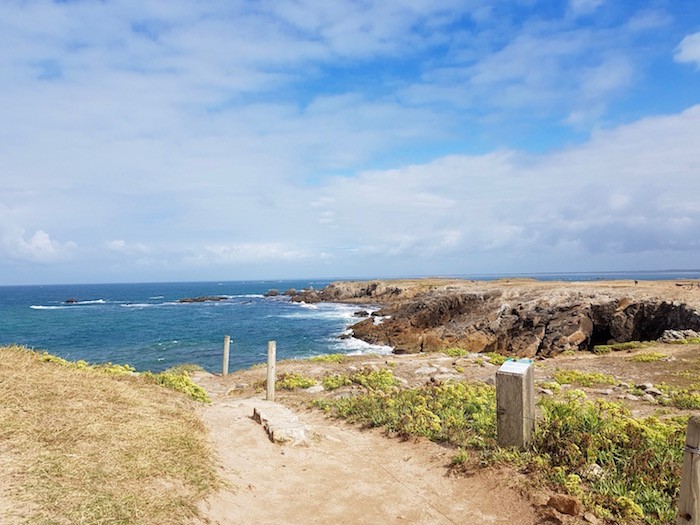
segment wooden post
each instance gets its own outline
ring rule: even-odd
[[[519,361],[508,361],[502,365],[496,374],[497,433],[497,442],[500,447],[516,447],[523,450],[531,443],[535,426],[534,377],[534,368],[529,360],[521,360]]]
[[[229,362],[230,340],[230,335],[225,335],[224,339],[223,358],[222,371],[222,375],[224,376],[228,375],[229,369]]]
[[[275,388],[276,374],[275,370],[276,362],[276,341],[268,341],[267,368],[267,378],[266,399],[273,402],[275,398]]]
[[[689,419],[687,427],[681,484],[678,507],[678,513],[676,523],[678,525],[700,525],[700,416],[694,416]]]

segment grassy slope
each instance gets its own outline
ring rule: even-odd
[[[194,413],[193,402],[182,395],[131,376],[113,376],[94,369],[78,369],[42,361],[39,355],[19,347],[2,347],[0,351],[0,467],[5,481],[0,486],[0,494],[13,502],[0,509],[0,523],[5,518],[15,523],[68,524],[179,524],[188,522],[197,512],[195,503],[217,485],[211,453],[207,446],[205,430]]]

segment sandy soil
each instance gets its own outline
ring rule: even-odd
[[[418,524],[533,524],[539,522],[534,510],[518,489],[519,484],[512,471],[484,470],[470,477],[451,477],[447,468],[454,451],[426,441],[402,441],[384,436],[380,431],[358,429],[327,418],[317,412],[300,412],[301,419],[313,428],[314,440],[307,446],[278,445],[271,442],[261,426],[250,417],[258,397],[233,398],[226,396],[227,382],[219,377],[200,378],[199,382],[213,395],[213,404],[201,408],[200,415],[210,431],[211,441],[219,456],[221,474],[231,485],[202,504],[204,518],[196,523],[223,525],[259,523],[272,524],[342,524],[395,523]]]

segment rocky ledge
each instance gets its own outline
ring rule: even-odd
[[[516,279],[489,281],[470,281],[446,279],[421,279],[394,281],[337,282],[321,290],[304,290],[294,295],[292,300],[310,302],[327,301],[379,305],[383,308],[376,314],[353,325],[354,336],[367,342],[393,346],[396,353],[413,353],[459,347],[472,352],[492,351],[524,357],[549,357],[568,350],[591,350],[595,345],[642,340],[656,340],[667,330],[700,330],[700,281],[619,281],[557,282]]]

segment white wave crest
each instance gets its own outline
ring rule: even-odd
[[[31,310],[32,309],[39,310],[51,310],[66,309],[71,307],[69,306],[54,306],[34,305],[30,305]]]
[[[105,304],[108,302],[102,299],[101,299],[96,300],[78,301],[72,304],[80,305],[101,304]]]
[[[391,354],[393,350],[391,346],[371,344],[356,338],[352,337],[350,338],[337,340],[331,345],[334,350],[340,353],[344,353],[348,355],[354,355],[377,354],[382,355]]]

